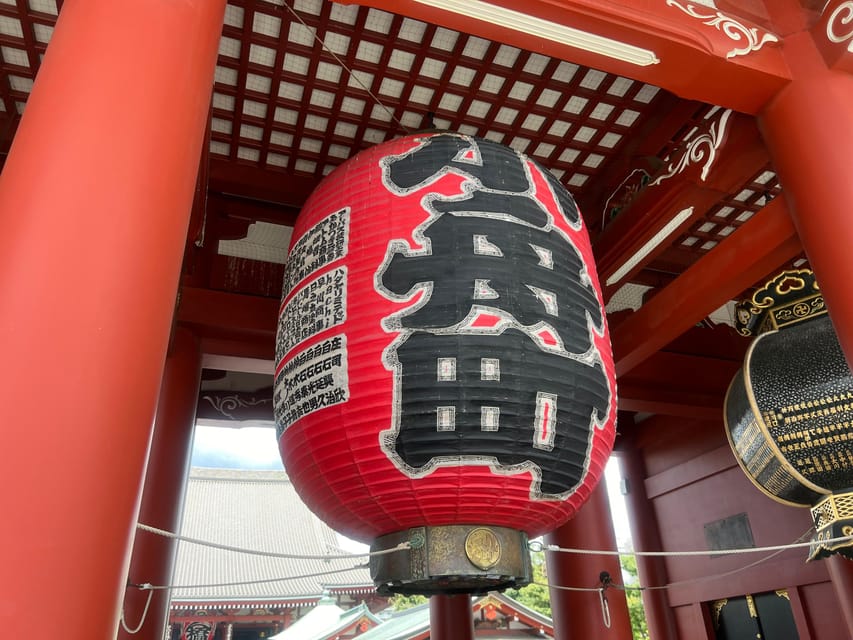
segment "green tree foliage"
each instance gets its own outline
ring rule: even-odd
[[[389,602],[392,608],[396,611],[400,611],[412,608],[428,602],[428,598],[421,595],[408,595],[396,594],[390,597]]]
[[[506,589],[505,594],[532,609],[550,617],[551,613],[550,593],[547,584],[547,576],[544,553],[540,551],[531,553],[533,581],[529,584],[519,589]]]
[[[530,608],[550,617],[552,616],[544,551],[531,552],[533,581],[520,589],[506,589],[505,594]],[[625,589],[634,640],[650,640],[640,593],[638,589]],[[636,558],[632,555],[620,556],[624,582],[627,587],[639,585]],[[418,595],[407,596],[397,594],[390,598],[390,605],[398,611],[414,607],[426,603],[429,599]]]
[[[507,589],[505,593],[525,605],[550,617],[551,613],[550,593],[547,584],[547,576],[544,552],[533,552],[531,556],[533,571],[533,582],[520,589]],[[626,589],[626,595],[634,640],[649,640],[649,636],[640,591],[636,589]],[[620,558],[626,586],[635,586],[639,584],[636,558],[631,554]]]
[[[626,589],[626,595],[634,640],[649,640],[649,635],[644,610],[641,597],[641,592],[637,589]],[[626,587],[636,586],[639,584],[636,557],[632,555],[620,556],[622,571]]]

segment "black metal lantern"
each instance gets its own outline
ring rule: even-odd
[[[728,439],[741,468],[760,490],[779,503],[810,508],[816,529],[808,560],[837,553],[853,558],[853,541],[830,543],[826,541],[853,534],[853,379],[829,317],[818,285],[811,270],[784,271],[748,300],[737,305],[737,329],[744,335],[758,335],[747,351],[744,365],[731,383],[725,402],[725,422]]]

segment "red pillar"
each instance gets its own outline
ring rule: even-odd
[[[847,636],[853,638],[853,596],[853,562],[835,554],[824,561],[826,564],[835,593],[839,600],[840,607],[847,631]]]
[[[853,216],[853,181],[850,174],[853,158],[853,76],[841,71],[829,71],[817,50],[809,32],[786,36],[785,51],[793,76],[791,83],[777,95],[760,116],[759,123],[797,231],[825,298],[828,310],[848,361],[853,367],[853,296],[850,292],[850,275],[853,271]]]
[[[3,526],[0,532],[0,565],[9,584],[0,603],[0,626],[9,637],[31,636],[33,621],[44,621],[47,596],[51,620],[62,627],[64,636],[115,639],[145,460],[165,356],[224,11],[225,0],[193,2],[77,0],[64,5],[0,180],[0,344],[5,374],[1,385],[5,442],[0,451]]]
[[[430,597],[430,640],[472,640],[474,636],[472,606],[470,596],[466,594],[459,594],[455,595],[436,595]]]
[[[557,552],[547,552],[546,557],[549,582],[552,586],[550,591],[552,614],[556,640],[587,640],[593,638],[606,638],[610,640],[632,640],[632,632],[626,599],[623,591],[614,588],[606,589],[611,626],[607,629],[603,616],[599,593],[594,591],[571,591],[554,588],[558,586],[593,588],[598,587],[600,572],[607,571],[615,583],[622,584],[620,563],[616,556],[592,555]],[[546,543],[563,548],[617,550],[605,484],[602,480],[579,511],[576,517],[546,537]]]
[[[646,551],[662,551],[662,546],[658,525],[645,490],[646,471],[641,455],[634,442],[629,441],[619,456],[623,477],[627,480],[628,492],[626,496],[626,502],[632,538],[635,549]],[[674,616],[667,599],[666,589],[642,591],[642,600],[650,637],[656,640],[678,640]],[[637,556],[637,565],[640,582],[643,586],[662,586],[669,583],[664,559],[660,557]]]
[[[793,76],[790,84],[778,94],[759,117],[759,124],[783,189],[794,224],[823,293],[829,313],[848,363],[853,369],[853,296],[850,291],[850,275],[853,271],[853,181],[850,173],[853,164],[853,76],[843,71],[829,69],[815,45],[814,38],[824,35],[801,32],[785,38],[785,55]],[[853,584],[849,567],[833,560],[828,563],[834,589],[845,618],[849,636],[853,638]]]
[[[178,531],[183,506],[185,485],[189,470],[194,426],[201,370],[200,350],[196,338],[187,329],[178,329],[173,338],[166,363],[154,427],[154,432],[146,472],[138,522],[169,531]],[[135,538],[128,577],[128,583],[163,585],[171,583],[177,544],[174,540],[139,530]],[[161,640],[168,615],[169,591],[155,590],[145,613],[148,591],[129,587],[124,598],[124,619],[128,629],[133,630],[142,622],[138,632],[132,635],[120,627],[117,638],[123,640]]]

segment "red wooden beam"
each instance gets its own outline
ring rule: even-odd
[[[826,5],[821,17],[814,25],[811,30],[813,41],[830,68],[849,73],[853,72],[853,61],[850,56],[848,47],[850,43],[850,29],[847,24],[850,18],[850,5],[840,0],[831,0]]]
[[[624,411],[650,413],[702,420],[712,420],[721,418],[725,393],[734,375],[741,366],[741,361],[678,353],[658,352],[619,379],[618,390],[619,410]],[[744,338],[744,348],[749,342]]]
[[[202,353],[272,361],[274,357],[275,339],[279,306],[279,299],[228,293],[206,289],[184,286],[181,290],[176,322],[191,329],[200,337]]]
[[[496,0],[478,3],[473,9],[483,17],[471,17],[418,0],[360,0],[359,3],[540,53],[655,85],[682,97],[733,108],[744,113],[757,113],[790,79],[777,39],[781,38],[747,21],[692,2],[644,3],[602,3],[598,0]],[[526,27],[519,20],[502,27],[486,12],[496,7],[506,9],[647,50],[648,61],[637,64],[542,38],[542,28]]]
[[[209,171],[209,185],[211,191],[287,206],[300,208],[319,182],[319,179],[289,174],[281,171],[263,170],[251,166],[219,159],[211,159]]]
[[[261,221],[288,226],[293,226],[299,211],[299,207],[262,200],[241,195],[228,194],[213,192],[208,194],[209,210],[219,215],[251,222]]]
[[[617,217],[597,239],[594,246],[599,277],[603,283],[632,256],[639,250],[682,210],[692,206],[694,210],[692,215],[679,226],[687,228],[695,218],[703,215],[724,197],[741,189],[746,177],[754,175],[769,162],[767,152],[762,142],[754,118],[732,113],[724,130],[724,139],[716,151],[716,156],[705,179],[701,177],[702,162],[694,163],[675,175],[664,179],[654,186],[650,185],[642,191],[635,202]],[[623,283],[671,244],[664,240],[619,281]],[[697,148],[709,157],[711,147],[698,144]],[[658,177],[667,174],[665,169]],[[671,236],[678,234],[675,229]]]
[[[718,245],[637,311],[614,329],[612,339],[617,375],[624,375],[716,309],[726,303],[800,253],[802,249],[784,200],[778,197],[735,232]]]
[[[619,190],[621,183],[631,174],[632,170],[639,169],[652,173],[658,168],[652,164],[662,162],[658,157],[662,149],[675,140],[679,131],[703,105],[697,102],[683,100],[671,94],[664,94],[660,99],[658,107],[636,132],[632,130],[632,134],[618,154],[607,163],[606,168],[574,194],[578,205],[588,223],[589,232],[593,237],[599,234],[602,229],[602,220],[606,220],[607,213],[606,208],[608,199]]]
[[[658,387],[641,386],[620,382],[618,388],[618,407],[620,411],[666,415],[699,420],[712,420],[721,418],[723,410],[723,396],[695,392],[673,391]]]

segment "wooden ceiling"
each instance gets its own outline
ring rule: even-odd
[[[201,156],[198,187],[187,245],[179,320],[204,335],[211,366],[230,367],[228,357],[270,359],[288,230],[306,198],[325,175],[361,149],[428,126],[486,137],[530,155],[554,173],[576,197],[589,227],[609,308],[623,410],[709,418],[718,415],[727,382],[738,366],[746,342],[734,336],[716,310],[789,265],[806,265],[754,116],[787,79],[774,24],[815,21],[816,9],[806,2],[794,15],[769,15],[761,2],[660,2],[641,12],[626,3],[494,1],[490,4],[592,32],[651,51],[658,63],[632,64],[471,17],[461,17],[423,2],[374,0],[363,6],[319,0],[228,0],[208,122],[208,142]],[[0,163],[6,157],[62,5],[61,0],[0,0]]]

